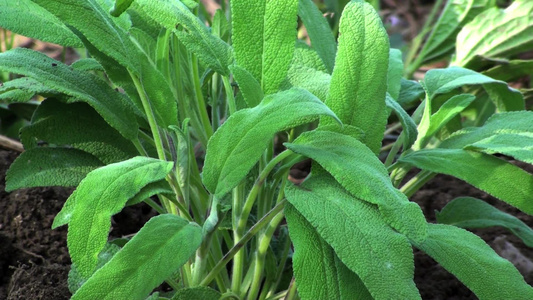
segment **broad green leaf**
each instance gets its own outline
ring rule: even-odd
[[[221,293],[208,287],[198,286],[199,287],[187,288],[181,289],[177,291],[171,299],[172,300],[219,300],[221,297]]]
[[[123,137],[106,123],[88,104],[80,102],[76,103],[66,104],[54,99],[48,98],[37,109],[32,119],[32,123],[21,130],[21,140],[26,149],[32,149],[38,147],[38,141],[44,141],[49,144],[69,146],[84,151],[93,155],[105,164],[112,163],[125,160],[138,154],[136,149],[132,143]]]
[[[159,194],[165,194],[171,196],[175,196],[172,189],[166,180],[162,180],[150,183],[142,188],[134,197],[129,200],[126,204],[128,206],[134,205],[140,203],[146,199]]]
[[[408,114],[401,106],[401,105],[394,100],[389,94],[387,94],[386,103],[387,107],[393,110],[402,124],[403,131],[402,132],[404,141],[403,142],[403,149],[410,149],[413,144],[417,139],[418,132],[417,131],[417,126],[413,120]]]
[[[451,225],[467,229],[470,228],[484,228],[496,226],[503,227],[509,230],[523,241],[528,247],[533,247],[533,230],[519,219],[509,214],[502,212],[491,205],[479,199],[468,197],[461,197],[453,200],[444,207],[440,212],[436,212],[436,218],[438,223]]]
[[[85,59],[80,59],[71,64],[71,67],[78,70],[83,71],[105,71],[104,69],[96,59],[92,58],[83,58]]]
[[[263,91],[262,91],[260,83],[253,77],[253,75],[243,68],[237,65],[231,65],[230,70],[233,75],[236,82],[238,83],[240,92],[243,94],[244,99],[250,108],[257,106],[261,101],[264,97]]]
[[[56,17],[52,14],[37,4],[30,0],[0,0],[0,8],[2,16],[0,19],[0,27],[21,35],[43,41],[71,47],[81,47],[82,44],[75,34]]]
[[[300,65],[308,67],[331,75],[331,72],[328,71],[327,68],[317,52],[303,41],[301,40],[297,40],[291,65]]]
[[[290,186],[285,189],[285,193],[288,200],[305,218],[318,233],[333,249],[339,258],[347,267],[358,275],[374,299],[421,299],[413,280],[414,270],[414,265],[412,249],[406,237],[396,232],[385,223],[379,211],[375,206],[355,198],[346,191],[328,175],[310,177],[300,186]]]
[[[401,78],[401,86],[400,93],[398,97],[397,102],[403,106],[407,106],[411,105],[418,100],[420,100],[425,93],[424,89],[418,82]]]
[[[215,133],[210,140],[206,152],[205,164],[203,171],[203,182],[208,190],[220,198],[238,184],[246,175],[259,159],[275,133],[316,120],[322,114],[336,119],[335,114],[317,98],[307,91],[294,88],[289,90],[267,96],[259,105],[253,108],[241,110],[231,115],[228,119]]]
[[[122,299],[143,300],[149,295],[151,291],[169,277],[189,259],[200,245],[202,240],[201,229],[197,224],[191,223],[175,215],[166,214],[151,218],[137,234],[105,265],[96,271],[80,289],[73,295],[72,299]]]
[[[134,0],[115,0],[114,6],[110,12],[110,13],[112,16],[117,17],[121,15],[123,13],[129,8],[133,1]]]
[[[289,227],[290,237],[294,247],[293,262],[293,270],[299,296],[303,299],[352,299],[369,300],[373,299],[359,277],[342,263],[329,244],[317,233],[315,228],[291,205],[285,205],[285,213]]]
[[[11,164],[6,176],[6,191],[9,192],[20,188],[24,188],[46,186],[64,186],[68,187],[78,185],[83,178],[91,171],[103,165],[102,162],[92,155],[76,149],[64,148],[41,147],[28,150],[19,155],[15,161]]]
[[[454,275],[476,294],[479,299],[495,300],[508,299],[533,299],[533,288],[526,283],[516,268],[508,261],[500,257],[479,237],[463,229],[448,225],[429,224],[429,237],[422,243],[412,243],[418,248],[428,254],[447,270]]]
[[[331,76],[327,73],[311,68],[307,66],[296,64],[292,64],[289,69],[287,76],[287,80],[282,85],[289,87],[294,87],[306,89],[322,101],[325,102],[328,96],[330,86]]]
[[[317,162],[327,171],[347,190],[355,197],[378,206],[380,211],[383,215],[384,220],[394,228],[412,239],[423,240],[426,234],[426,222],[420,207],[415,203],[409,201],[405,195],[393,187],[386,168],[370,149],[353,137],[334,132],[316,130],[301,134],[293,143],[284,143],[287,148],[297,153],[311,158]]]
[[[450,121],[459,114],[473,102],[477,98],[473,95],[467,94],[461,94],[452,97],[448,100],[433,114],[431,114],[431,105],[430,107],[431,100],[426,100],[426,105],[424,114],[418,127],[419,137],[413,148],[418,150],[426,146],[430,139],[434,135]]]
[[[0,93],[4,93],[13,90],[18,89],[32,94],[33,95],[37,94],[49,97],[53,95],[57,95],[58,93],[57,91],[45,85],[37,80],[33,78],[25,77],[21,77],[8,81],[4,83],[0,86]],[[26,102],[24,101],[16,101],[14,98],[14,101],[9,102]]]
[[[490,154],[500,153],[530,164],[533,164],[533,135],[532,131],[527,133],[501,133],[484,139],[467,146],[465,149],[478,151]]]
[[[312,47],[317,53],[327,68],[327,72],[331,74],[334,68],[337,44],[335,38],[329,25],[322,12],[317,7],[312,0],[300,0],[298,6],[298,15],[304,24],[310,39]]]
[[[395,101],[399,97],[401,88],[401,83],[404,67],[402,56],[402,52],[397,49],[390,49],[389,54],[389,58],[388,75],[387,77],[388,87],[387,91],[392,97]]]
[[[533,44],[533,2],[529,1],[514,1],[510,6],[503,10],[496,7],[488,10],[478,15],[460,31],[457,37],[457,50],[453,65],[476,69],[482,65],[482,58],[486,57],[491,58],[499,58],[506,57],[523,52],[528,51]]]
[[[297,34],[298,0],[258,0],[254,1],[244,0],[231,0],[232,26],[232,37],[236,63],[252,74],[261,85],[265,94],[271,94],[277,92],[286,75],[293,56]]]
[[[489,77],[507,82],[514,80],[527,75],[533,74],[533,60],[512,60],[502,64],[494,67],[488,70],[483,72],[483,74]]]
[[[8,103],[19,102],[27,102],[31,100],[35,94],[35,93],[30,91],[18,89],[12,89],[2,92],[0,92],[0,101],[4,101]]]
[[[136,0],[135,2],[146,14],[166,28],[173,30],[183,44],[192,52],[196,54],[203,63],[222,75],[229,75],[228,67],[233,61],[233,55],[231,47],[219,38],[213,35],[197,16],[190,11],[188,7],[179,1],[165,0],[156,1],[150,0]],[[183,32],[175,28],[184,27]]]
[[[434,69],[427,72],[424,79],[423,83],[431,100],[440,94],[447,94],[463,86],[480,85],[483,87],[497,107],[499,111],[511,111],[524,109],[524,102],[522,94],[518,91],[512,88],[508,87],[506,82],[496,80],[471,70],[457,67],[452,67],[444,69]]]
[[[89,73],[76,70],[58,61],[54,60],[43,54],[32,50],[21,48],[17,48],[0,54],[0,69],[11,72],[27,76],[48,87],[71,96],[66,102],[75,102],[80,101],[85,102],[92,106],[104,119],[109,124],[118,131],[125,137],[129,139],[136,138],[138,127],[131,105],[128,101],[125,96],[114,90],[101,78]]]
[[[32,0],[58,17],[63,22],[73,27],[84,35],[85,38],[100,51],[111,57],[123,66],[136,71],[136,52],[135,47],[124,28],[126,24],[120,24],[120,19],[112,18],[106,10],[100,5],[101,1],[97,0],[88,0],[84,1],[70,0],[60,0],[56,1],[42,0]],[[83,12],[83,17],[80,17],[80,12]],[[128,17],[124,14],[123,17]]]
[[[401,162],[406,163],[421,169],[437,173],[442,173],[456,177],[492,195],[529,214],[533,214],[533,204],[531,201],[531,195],[533,195],[533,176],[520,168],[505,161],[489,155],[481,153],[459,149],[425,149],[408,154],[398,160]]]
[[[126,161],[105,166],[89,173],[76,189],[75,197],[69,197],[64,207],[68,207],[67,203],[71,201],[72,213],[69,223],[67,243],[72,261],[83,276],[90,276],[96,267],[98,253],[102,250],[105,245],[111,224],[111,216],[121,211],[127,201],[140,192],[142,188],[150,183],[164,179],[172,167],[172,163],[145,157],[136,157]]]
[[[380,148],[387,119],[385,100],[388,67],[389,45],[388,37],[378,15],[370,5],[361,1],[352,1],[347,4],[340,21],[340,35],[335,67],[333,73],[328,97],[326,103],[337,115],[342,122],[362,129],[365,133],[363,141],[374,153],[378,153]],[[332,120],[324,119],[322,124],[331,124]]]
[[[441,148],[453,148],[460,149],[481,141],[482,140],[501,134],[524,134],[533,133],[533,112],[529,111],[521,111],[519,112],[508,112],[496,114],[489,118],[482,127],[469,127],[456,132],[438,146]],[[509,144],[510,147],[513,144]]]
[[[441,14],[431,33],[427,38],[423,47],[418,54],[421,64],[443,57],[452,53],[455,47],[456,38],[462,28],[476,16],[485,10],[494,6],[494,0],[456,0],[454,1],[448,1]]]

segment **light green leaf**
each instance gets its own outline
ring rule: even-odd
[[[290,87],[294,87],[306,89],[322,101],[325,102],[328,96],[330,86],[331,76],[327,73],[302,65],[296,64],[292,64],[289,69],[286,82],[283,84]]]
[[[385,100],[388,67],[389,45],[388,37],[378,15],[370,5],[361,1],[352,1],[347,4],[340,21],[340,35],[335,67],[333,73],[328,98],[326,103],[337,115],[342,122],[362,129],[365,133],[363,141],[374,153],[378,153],[380,148],[387,119]],[[321,123],[326,124],[333,122],[325,118]]]
[[[429,237],[422,243],[413,243],[415,247],[419,248],[433,258],[446,269],[453,274],[475,293],[479,299],[497,300],[506,299],[533,299],[533,288],[526,283],[516,268],[508,261],[498,256],[482,239],[467,231],[450,225],[429,224]]]
[[[198,286],[199,287],[187,288],[181,289],[177,291],[171,299],[172,300],[218,300],[221,298],[221,294],[219,292],[208,287]]]
[[[238,83],[240,92],[243,94],[244,99],[250,108],[257,106],[261,101],[264,97],[263,91],[262,91],[260,83],[253,77],[253,75],[243,68],[237,65],[231,65],[230,70],[233,75],[236,82]]]
[[[17,48],[0,54],[0,69],[11,72],[27,76],[48,87],[71,96],[66,102],[73,102],[82,101],[87,103],[93,107],[104,119],[109,124],[118,131],[125,137],[129,139],[136,138],[138,127],[131,105],[128,101],[125,96],[114,90],[101,78],[89,73],[76,70],[58,61],[54,60],[43,54],[32,50],[21,48]]]
[[[399,97],[401,88],[401,82],[403,74],[404,66],[402,58],[402,52],[398,49],[390,49],[389,54],[389,58],[388,75],[387,77],[388,87],[387,91],[392,97],[395,101]]]
[[[317,162],[327,171],[346,189],[355,197],[373,204],[377,205],[385,220],[394,228],[411,238],[423,240],[426,234],[426,221],[420,208],[417,204],[408,201],[407,197],[392,185],[386,168],[370,149],[353,137],[334,132],[316,130],[301,134],[293,143],[284,143],[287,148],[297,153],[311,158]]]
[[[0,19],[0,27],[21,35],[43,41],[71,47],[81,47],[82,44],[75,34],[64,25],[58,18],[37,4],[30,0],[0,0],[0,9],[2,16]]]
[[[414,142],[416,141],[418,133],[416,124],[406,111],[402,108],[400,104],[395,101],[389,94],[387,94],[386,103],[387,107],[393,110],[402,124],[403,131],[402,132],[404,141],[403,142],[403,149],[410,149]]]
[[[38,141],[44,141],[50,144],[65,146],[69,146],[84,151],[93,155],[105,164],[112,163],[125,160],[138,154],[133,144],[108,125],[88,104],[80,102],[70,104],[66,104],[54,99],[48,98],[37,109],[33,116],[31,124],[21,129],[21,139],[26,149],[32,149],[38,147]]]
[[[225,123],[215,133],[210,140],[206,152],[205,165],[203,171],[203,182],[208,190],[220,198],[238,184],[246,175],[259,159],[275,133],[307,123],[317,119],[321,115],[337,118],[332,111],[317,98],[307,91],[294,88],[289,90],[267,96],[259,105],[253,108],[241,110],[231,115]]]
[[[478,151],[490,154],[500,153],[530,164],[533,164],[533,135],[532,131],[527,133],[501,133],[484,139],[465,147],[465,149]]]
[[[514,134],[533,133],[533,112],[529,111],[521,111],[519,112],[508,112],[496,114],[489,118],[482,127],[469,127],[456,132],[438,146],[441,148],[453,148],[460,149],[481,141],[482,140],[501,134]]]
[[[233,63],[233,53],[231,47],[219,38],[212,34],[202,21],[195,15],[181,1],[163,0],[158,1],[148,0],[136,0],[135,2],[146,14],[166,28],[173,30],[182,43],[192,52],[196,54],[203,63],[222,75],[229,75],[228,66]],[[183,31],[176,29],[177,26],[186,29]]]
[[[531,195],[533,195],[533,176],[520,168],[505,161],[489,155],[460,149],[425,149],[408,154],[398,160],[401,162],[406,163],[421,169],[437,173],[442,173],[456,177],[492,195],[529,214],[533,214],[533,204],[531,201]]]
[[[533,230],[519,219],[509,214],[502,212],[491,205],[479,199],[468,197],[460,197],[453,200],[444,207],[440,212],[436,212],[436,218],[438,223],[451,225],[463,228],[484,228],[496,226],[504,227],[520,238],[528,247],[533,247]]]
[[[136,157],[126,161],[105,166],[89,173],[76,189],[75,198],[71,195],[64,207],[70,207],[67,203],[71,201],[72,213],[69,223],[67,242],[72,261],[77,267],[81,274],[85,276],[90,276],[96,267],[98,253],[102,250],[105,245],[111,224],[111,216],[121,211],[127,201],[140,192],[142,188],[150,183],[164,179],[172,168],[172,163],[145,157]]]
[[[515,54],[529,50],[533,44],[533,2],[529,1],[514,1],[510,6],[503,10],[496,7],[488,10],[476,16],[476,18],[466,25],[457,36],[457,50],[453,65],[476,69],[482,65],[482,58],[486,57],[491,58],[497,58],[508,57]]]
[[[103,165],[102,162],[92,155],[76,149],[66,148],[56,148],[40,147],[24,151],[11,165],[6,176],[6,191],[9,192],[20,188],[24,188],[46,186],[64,186],[68,187],[78,185],[81,180],[91,171]]]
[[[299,65],[303,66],[326,73],[329,75],[332,73],[327,70],[327,68],[317,52],[303,41],[298,39],[296,43],[296,47],[294,50],[294,55],[292,60],[291,65]]]
[[[424,79],[423,83],[431,100],[440,94],[446,94],[456,89],[464,86],[481,85],[489,95],[491,99],[496,105],[499,111],[506,111],[523,110],[525,106],[522,94],[518,91],[507,86],[505,82],[496,80],[471,70],[457,67],[452,67],[444,69],[434,69],[427,72]]]
[[[134,0],[115,0],[114,6],[110,12],[111,15],[115,17],[118,17],[123,13],[129,8],[133,1]]]
[[[483,72],[483,74],[489,77],[507,82],[514,80],[523,76],[533,74],[533,60],[512,60],[502,64],[494,67],[488,70]]]
[[[329,244],[317,233],[315,228],[291,205],[285,205],[285,213],[290,233],[290,237],[294,247],[293,264],[294,275],[297,286],[299,296],[303,299],[350,299],[371,300],[373,299],[359,277],[342,263]]]
[[[332,73],[334,69],[337,44],[334,37],[331,29],[327,21],[324,17],[323,14],[317,7],[312,0],[300,0],[298,6],[298,14],[305,26],[311,42],[312,48],[316,51],[326,67],[328,73]]]
[[[236,63],[251,73],[261,85],[265,94],[271,94],[277,92],[286,75],[293,56],[297,34],[297,24],[298,0],[258,0],[254,1],[244,0],[231,0],[232,24],[232,37]]]
[[[123,299],[144,300],[154,288],[158,286],[184,264],[194,253],[201,243],[202,238],[201,229],[197,224],[191,223],[175,215],[167,214],[151,218],[137,234],[105,265],[93,274],[82,287],[73,295],[72,299]]]
[[[375,206],[357,199],[350,195],[329,176],[326,175],[308,178],[301,186],[290,186],[285,189],[287,199],[333,249],[340,259],[347,267],[358,275],[374,299],[421,299],[417,289],[413,281],[414,265],[412,250],[406,237],[392,230],[384,221],[379,211]]]

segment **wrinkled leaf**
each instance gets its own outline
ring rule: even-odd
[[[464,149],[474,150],[490,154],[500,153],[530,164],[533,164],[533,133],[529,132],[527,133],[503,133],[483,139],[468,146]]]

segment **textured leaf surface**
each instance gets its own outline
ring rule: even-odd
[[[50,148],[36,148],[28,150],[19,155],[15,161],[11,164],[6,176],[6,191],[12,191],[20,188],[24,188],[46,186],[64,186],[68,187],[78,185],[83,178],[91,171],[103,165],[102,162],[92,155],[76,149],[66,148]]]
[[[421,299],[413,280],[414,270],[413,253],[408,241],[404,236],[395,232],[384,222],[381,215],[375,206],[357,199],[350,195],[329,176],[325,175],[310,178],[303,183],[301,187],[291,186],[285,189],[287,199],[309,222],[319,234],[334,250],[342,262],[359,276],[371,294],[375,299]]]
[[[412,239],[423,240],[426,234],[426,222],[421,210],[417,204],[408,201],[407,197],[397,189],[393,187],[386,169],[379,159],[363,144],[353,137],[329,131],[311,131],[301,135],[292,143],[284,143],[287,148],[297,153],[311,158],[317,162],[326,170],[348,191],[357,198],[377,205],[384,218],[391,226]]]
[[[490,154],[500,153],[514,158],[521,161],[533,164],[533,133],[529,132],[527,133],[500,133],[497,135],[486,138],[466,147],[466,149],[474,150]]]
[[[418,168],[438,173],[442,173],[456,177],[492,195],[529,214],[533,214],[533,204],[531,201],[531,195],[533,195],[533,176],[520,168],[505,161],[489,155],[460,149],[426,149],[411,153],[399,159],[399,161],[413,165]]]
[[[194,253],[200,245],[202,237],[201,228],[197,225],[174,215],[166,214],[151,218],[137,234],[104,266],[95,273],[77,292],[71,299],[145,299],[151,291],[182,266]]]
[[[387,77],[388,87],[387,92],[391,95],[393,99],[398,99],[400,94],[401,86],[401,82],[403,74],[404,66],[402,58],[402,52],[397,49],[390,49],[389,54],[389,60],[388,73]]]
[[[188,288],[182,289],[177,291],[175,295],[170,300],[218,300],[221,298],[221,294],[217,291],[207,287],[199,286],[200,287]]]
[[[332,76],[326,73],[307,66],[296,64],[292,64],[288,71],[286,84],[292,87],[302,88],[307,90],[324,102],[326,101],[329,92],[331,77]]]
[[[32,94],[37,94],[50,97],[52,95],[59,93],[53,89],[48,87],[41,83],[37,80],[33,78],[25,77],[21,77],[23,78],[18,78],[8,81],[4,83],[0,87],[0,93],[2,93],[16,89],[19,89],[28,92]],[[16,102],[15,100],[11,102]]]
[[[43,41],[57,44],[65,46],[77,47],[81,47],[82,44],[75,34],[70,30],[55,16],[32,1],[28,0],[0,0],[0,27],[21,35]]]
[[[78,269],[82,275],[87,276],[91,274],[96,266],[97,256],[105,245],[111,224],[111,216],[121,211],[128,200],[135,196],[147,184],[164,179],[172,167],[172,163],[145,157],[136,157],[126,161],[109,165],[92,171],[79,185],[74,196],[69,197],[65,206],[73,205],[72,215],[70,219],[67,240],[70,255],[73,263],[77,265]]]
[[[119,16],[129,8],[133,1],[134,0],[115,0],[114,6],[110,12],[111,15],[115,17],[117,17]]]
[[[295,88],[268,96],[257,106],[253,108],[240,110],[232,115],[215,133],[209,142],[206,153],[205,164],[203,171],[203,181],[208,190],[217,195],[219,198],[236,186],[246,175],[259,159],[275,133],[316,120],[321,115],[337,118],[332,111],[317,98],[307,91]]]
[[[401,80],[401,88],[399,96],[397,102],[403,105],[409,105],[414,102],[421,99],[425,92],[419,82],[408,80],[403,78]]]
[[[179,1],[165,0],[156,1],[150,0],[136,0],[135,2],[146,14],[166,28],[173,30],[184,45],[191,51],[197,55],[202,62],[220,74],[225,75],[229,74],[228,66],[233,62],[233,53],[231,47],[219,38],[211,34],[209,30],[196,15],[193,14],[186,5]],[[177,25],[182,26],[186,31],[180,31],[176,29]]]
[[[317,233],[315,228],[291,205],[286,205],[285,210],[291,240],[294,246],[293,264],[293,268],[299,296],[303,299],[352,299],[369,300],[373,299],[359,277],[342,263],[329,244]]]
[[[518,91],[507,86],[505,82],[496,80],[471,70],[457,67],[452,67],[444,69],[434,69],[427,72],[423,82],[431,99],[440,94],[445,94],[463,86],[480,85],[486,90],[492,100],[500,111],[524,110],[524,102],[522,94]]]
[[[293,56],[297,34],[296,30],[297,26],[298,0],[258,0],[254,1],[244,0],[231,0],[232,22],[232,36],[236,62],[240,66],[247,70],[259,81],[266,95],[277,92],[288,71]]]
[[[453,200],[444,207],[440,212],[436,212],[436,218],[438,223],[451,225],[463,228],[484,228],[496,226],[504,227],[509,230],[523,241],[528,247],[533,247],[533,230],[519,219],[509,214],[502,212],[491,205],[479,199],[468,197],[461,197]]]
[[[239,89],[243,95],[244,99],[248,105],[248,107],[254,107],[258,105],[264,97],[263,92],[261,88],[261,84],[253,77],[253,75],[243,68],[237,65],[230,66],[230,70],[239,86]]]
[[[326,19],[312,0],[300,0],[298,6],[298,14],[305,26],[313,48],[317,52],[327,69],[328,73],[332,73],[335,64],[335,60],[337,45],[331,29]]]
[[[389,43],[386,31],[381,23],[379,15],[375,11],[372,6],[362,1],[353,1],[348,3],[341,18],[339,43],[335,66],[332,77],[329,93],[326,104],[334,111],[342,122],[362,129],[365,133],[363,141],[374,153],[378,153],[380,149],[387,118],[385,106],[385,98],[388,67]],[[323,123],[328,124],[332,121],[325,119]]]
[[[387,95],[386,102],[387,107],[393,110],[402,124],[403,132],[402,130],[404,140],[403,149],[409,149],[413,144],[416,141],[418,133],[416,124],[406,111],[402,108],[400,104],[395,101],[390,95]]]
[[[514,1],[509,7],[504,10],[495,7],[480,14],[473,20],[463,28],[457,37],[457,51],[454,64],[460,66],[475,68],[480,65],[479,57],[498,58],[504,57],[526,51],[533,45],[533,2],[529,1]]]
[[[533,298],[533,288],[526,283],[516,268],[508,261],[500,257],[479,237],[465,230],[453,226],[437,224],[429,224],[429,237],[421,244],[414,243],[414,245],[432,257],[441,265],[453,274],[475,293],[479,299],[528,299]]]
[[[53,99],[47,99],[38,107],[32,119],[32,123],[21,130],[21,139],[26,149],[31,149],[37,147],[39,141],[44,141],[50,144],[61,145],[68,145],[91,154],[95,156],[105,164],[112,163],[128,159],[138,154],[133,144],[108,125],[88,104],[79,102],[78,103],[66,104]]]
[[[50,58],[44,54],[32,50],[21,48],[17,48],[10,51],[6,52],[0,54],[0,69],[30,77],[48,87],[71,96],[68,102],[84,101],[93,107],[104,119],[109,124],[117,130],[125,137],[129,139],[134,139],[137,135],[138,126],[130,104],[125,96],[114,90],[102,79],[92,74],[73,69],[66,65]]]

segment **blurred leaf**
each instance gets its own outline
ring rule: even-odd
[[[500,80],[507,82],[517,79],[521,77],[526,76],[533,74],[533,60],[512,60],[508,62],[494,67],[488,70],[483,72],[484,75]]]

